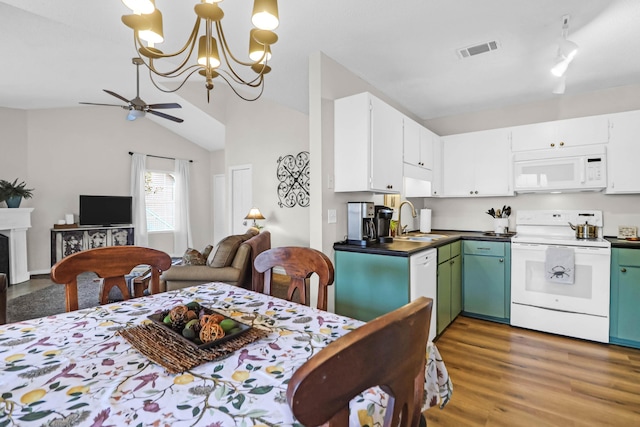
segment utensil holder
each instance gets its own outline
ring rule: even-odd
[[[495,218],[494,221],[494,232],[497,234],[504,234],[508,232],[508,224],[509,226],[508,218]]]

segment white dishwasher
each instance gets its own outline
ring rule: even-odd
[[[437,294],[437,249],[427,249],[409,257],[410,265],[410,300],[412,301],[421,296],[427,297],[433,299],[432,311],[429,335],[429,340],[433,340],[436,336]]]

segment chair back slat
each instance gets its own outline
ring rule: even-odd
[[[414,427],[420,423],[424,389],[427,346],[433,299],[420,297],[409,304],[375,319],[331,343],[310,359],[295,372],[288,384],[287,399],[295,416],[302,424],[315,426],[327,423],[332,427],[349,425],[349,402],[359,394],[375,386],[380,386],[389,396],[384,426]]]
[[[164,252],[150,248],[135,246],[111,246],[85,250],[68,256],[62,259],[52,267],[51,276],[53,282],[66,285],[66,311],[78,310],[77,275],[86,272],[92,272],[104,279],[101,289],[100,304],[106,303],[110,289],[116,286],[120,289],[124,298],[128,300],[131,296],[124,277],[129,274],[134,267],[141,265],[148,265],[152,271],[151,288],[153,293],[159,291],[159,273],[168,270],[171,266],[171,257]]]
[[[287,292],[287,299],[292,300],[294,293],[298,290],[301,304],[307,304],[309,297],[306,291],[306,280],[314,273],[318,275],[319,283],[317,308],[327,310],[327,288],[334,282],[334,268],[330,259],[323,253],[315,249],[304,247],[278,247],[264,251],[257,256],[254,263],[255,270],[265,275],[264,293],[271,294],[273,267],[282,267],[288,276],[292,278]]]

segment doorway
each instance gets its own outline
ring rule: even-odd
[[[245,218],[252,206],[252,165],[239,165],[230,167],[230,182],[229,184],[231,204],[230,209],[230,226],[231,234],[244,234],[247,229],[247,221]]]

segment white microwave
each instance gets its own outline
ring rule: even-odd
[[[519,152],[514,154],[514,188],[516,192],[522,193],[533,192],[600,191],[606,187],[606,149],[604,145],[594,145],[579,147],[563,147],[558,149],[540,150],[533,150],[529,152]]]

